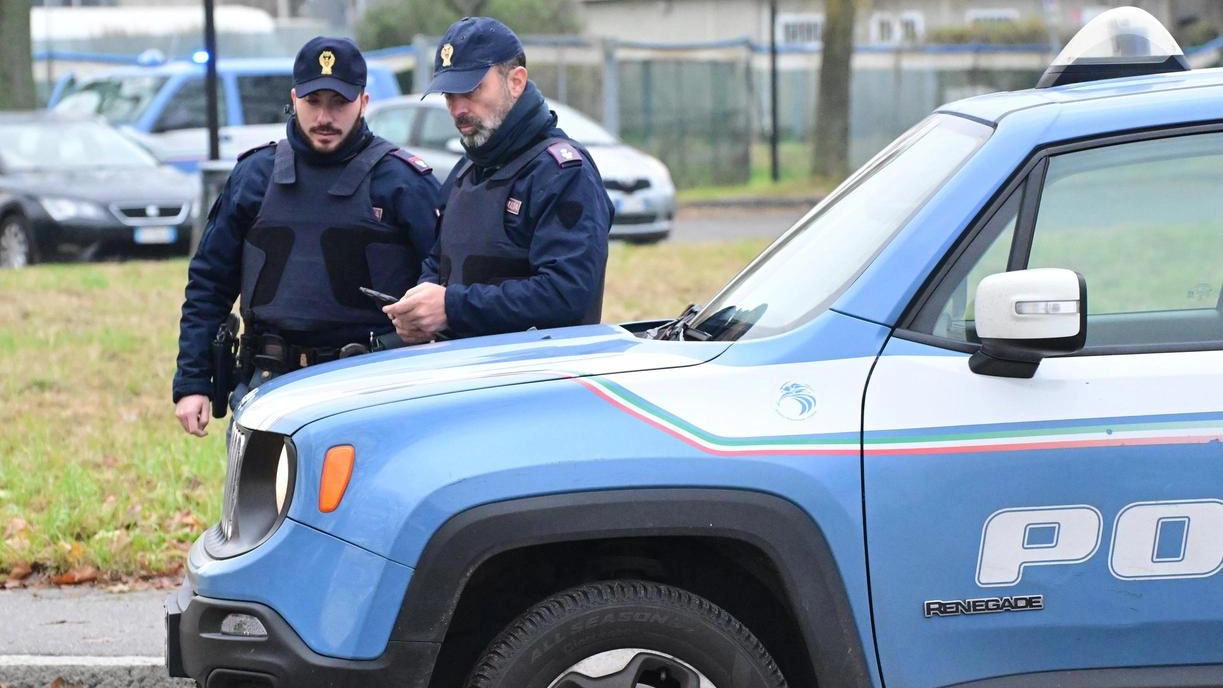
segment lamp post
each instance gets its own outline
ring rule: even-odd
[[[216,60],[216,36],[214,18],[214,0],[204,0],[204,36],[205,50],[207,54],[206,67],[206,95],[207,121],[209,137],[209,160],[219,160],[219,150],[218,91]]]

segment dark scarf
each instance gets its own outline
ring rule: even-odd
[[[501,166],[510,161],[517,155],[528,148],[547,131],[555,126],[556,120],[548,108],[544,97],[533,82],[528,80],[525,90],[487,142],[479,147],[471,148],[464,146],[467,156],[477,167],[486,168]]]
[[[311,165],[324,166],[345,163],[350,160],[367,147],[372,140],[374,136],[367,126],[365,121],[362,117],[354,129],[336,150],[330,153],[320,153],[312,148],[306,136],[299,130],[295,115],[292,115],[287,123],[286,127],[288,140],[296,156]]]

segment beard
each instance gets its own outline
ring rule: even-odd
[[[319,153],[335,152],[341,150],[363,131],[364,117],[362,113],[346,133],[338,127],[330,126],[313,127],[307,133],[303,128],[300,121],[295,117],[296,128],[310,147]],[[323,134],[325,133],[336,135],[343,134],[343,138],[329,151],[320,151],[308,134]]]
[[[461,116],[455,120],[456,126],[472,126],[476,129],[470,134],[460,134],[461,143],[468,149],[477,148],[487,143],[503,123],[505,119],[515,102],[509,91],[508,83],[503,82],[503,97],[495,110],[485,119],[481,119],[469,114]]]

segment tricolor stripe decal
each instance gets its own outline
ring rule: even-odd
[[[1120,418],[1103,421],[1096,419],[934,428],[872,433],[865,441],[865,452],[871,455],[909,455],[1074,449],[1102,447],[1174,445],[1223,442],[1223,412],[1182,416]],[[571,378],[620,410],[706,453],[721,456],[750,455],[852,455],[860,452],[856,433],[747,437],[739,438],[717,435],[690,422],[605,379],[576,377]]]

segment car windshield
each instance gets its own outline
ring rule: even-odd
[[[615,145],[620,142],[599,124],[582,113],[566,105],[553,101],[549,101],[548,106],[558,115],[558,125],[565,133],[569,137],[585,146]]]
[[[993,132],[990,127],[955,116],[939,114],[926,118],[884,149],[768,248],[714,297],[707,307],[690,316],[686,327],[672,328],[670,332],[692,330],[702,338],[729,339],[769,337],[809,321],[828,308],[915,213]]]
[[[132,124],[139,119],[169,77],[133,74],[126,76],[113,76],[85,82],[58,102],[53,108],[58,111],[86,115],[97,115],[116,125]]]
[[[0,162],[6,172],[55,169],[138,168],[157,167],[157,161],[151,154],[116,130],[99,122],[51,120],[39,122],[0,122]]]

